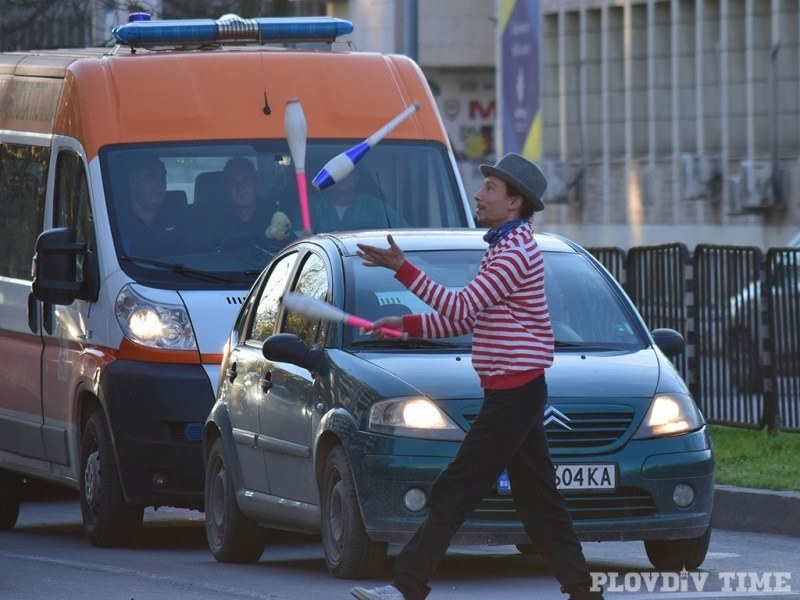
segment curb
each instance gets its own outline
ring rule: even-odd
[[[790,491],[778,491],[754,489],[723,485],[716,485],[712,513],[712,527],[722,529],[800,537],[800,492]]]

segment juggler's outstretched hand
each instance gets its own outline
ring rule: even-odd
[[[405,261],[404,253],[396,244],[391,235],[387,235],[387,240],[389,244],[389,248],[385,249],[363,244],[357,244],[358,249],[357,255],[365,260],[364,265],[368,267],[384,267],[396,271],[400,268]]]

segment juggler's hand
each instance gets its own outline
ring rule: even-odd
[[[389,249],[384,249],[364,244],[356,244],[359,249],[356,254],[365,260],[364,265],[368,267],[384,267],[396,271],[400,268],[405,261],[404,253],[396,244],[391,235],[387,235],[387,240],[389,244]]]

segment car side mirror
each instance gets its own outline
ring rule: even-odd
[[[678,332],[672,329],[662,328],[652,330],[651,334],[656,344],[667,357],[671,358],[679,355],[683,353],[685,349],[685,341],[682,335]]]
[[[313,372],[317,370],[323,353],[322,349],[315,344],[310,346],[306,345],[297,335],[289,333],[283,333],[270,336],[263,342],[262,351],[265,358],[271,361],[286,362],[299,366]]]
[[[97,299],[99,291],[96,256],[87,247],[87,243],[77,242],[75,230],[70,228],[56,228],[42,232],[37,239],[33,264],[33,274],[32,293],[36,299],[50,304],[69,305],[76,299],[93,301]]]

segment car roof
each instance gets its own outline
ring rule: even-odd
[[[442,249],[454,250],[467,249],[486,250],[486,243],[483,239],[486,230],[469,228],[457,229],[441,229],[422,228],[416,229],[373,230],[354,232],[339,232],[320,234],[318,238],[326,238],[337,244],[344,255],[355,255],[357,248],[356,243],[387,247],[386,236],[391,234],[396,243],[405,251],[418,251]],[[565,239],[553,234],[537,233],[536,239],[542,251],[576,252],[575,247]]]

